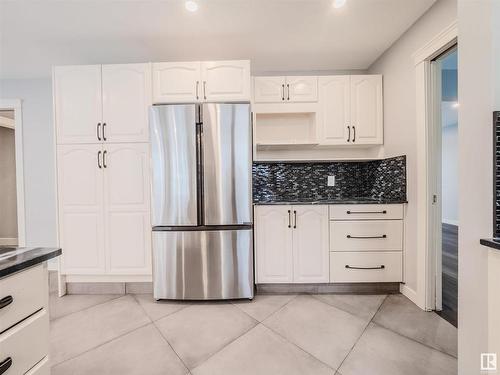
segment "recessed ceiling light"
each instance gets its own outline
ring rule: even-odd
[[[334,0],[333,3],[333,7],[335,8],[339,8],[343,7],[346,3],[346,0]]]
[[[185,7],[188,11],[193,12],[197,11],[198,9],[198,5],[195,1],[191,0],[187,0],[186,2],[185,0]]]

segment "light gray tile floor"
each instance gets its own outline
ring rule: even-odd
[[[401,295],[382,296],[348,295],[258,295],[253,302],[239,301],[217,303],[157,302],[148,294],[117,296],[99,296],[73,295],[60,298],[51,293],[51,362],[53,375],[73,374],[142,375],[178,374],[209,375],[243,374],[262,375],[314,374],[371,375],[456,374],[457,330],[433,313],[422,311]]]

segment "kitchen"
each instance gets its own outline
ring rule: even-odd
[[[16,195],[27,207],[21,211],[18,247],[0,258],[2,302],[8,303],[0,312],[14,311],[20,298],[10,291],[13,277],[26,276],[26,282],[46,285],[41,298],[0,333],[13,338],[28,320],[43,315],[44,347],[27,359],[16,345],[3,345],[0,351],[0,373],[41,374],[282,373],[400,374],[410,360],[406,373],[458,373],[457,327],[432,311],[440,309],[431,294],[438,294],[436,264],[423,245],[423,229],[422,160],[418,115],[401,116],[405,109],[416,112],[398,86],[403,75],[415,92],[415,64],[405,60],[404,75],[397,65],[402,48],[407,58],[443,30],[456,30],[456,1],[444,0],[422,2],[381,0],[379,6],[356,1],[273,2],[253,4],[179,0],[167,3],[49,5],[56,14],[73,17],[81,11],[83,24],[98,10],[104,14],[117,10],[124,18],[110,29],[126,36],[125,17],[142,11],[167,30],[172,45],[167,54],[146,52],[123,41],[118,54],[100,47],[111,45],[94,37],[107,28],[100,14],[94,22],[97,29],[81,31],[98,44],[82,49],[82,58],[49,51],[61,51],[60,43],[50,38],[48,24],[41,26],[51,47],[40,67],[5,63],[13,78],[23,70],[44,79],[2,79],[0,110],[15,107],[23,131],[24,189]],[[246,22],[282,12],[298,22],[302,11],[334,30],[351,30],[351,41],[337,40],[326,58],[316,49],[309,58],[299,33],[319,32],[314,22],[298,28],[292,36],[275,36],[274,31],[291,29],[286,20],[257,31]],[[241,26],[261,41],[263,29],[272,36],[269,46],[286,41],[282,55],[257,50],[240,35],[241,46],[234,45],[229,33],[239,27],[229,16],[245,10],[249,12]],[[201,49],[187,53],[174,42],[190,36]],[[1,6],[28,22],[35,14],[20,15],[24,6],[15,2]],[[403,13],[400,20],[390,27],[384,6]],[[168,19],[193,30],[164,25],[160,12],[169,9]],[[210,52],[210,39],[219,32],[227,37]],[[457,40],[451,31],[438,50]],[[231,19],[210,32],[210,22]],[[338,54],[350,43],[355,53]],[[141,23],[139,36],[153,31]],[[362,22],[368,25],[365,31],[353,32]],[[321,49],[328,45],[328,38],[320,38]],[[35,281],[27,273],[40,269]],[[369,27],[387,31],[370,34]],[[42,11],[36,3],[28,7]]]

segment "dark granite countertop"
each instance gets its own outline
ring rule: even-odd
[[[286,201],[264,201],[254,202],[254,205],[324,205],[347,204],[402,204],[408,202],[405,200],[385,200],[369,198],[344,198],[346,199],[338,198],[340,199],[328,200],[308,200]]]
[[[500,239],[491,238],[489,239],[482,239],[480,240],[480,244],[485,246],[499,250],[500,250]]]
[[[62,251],[60,248],[25,247],[14,247],[0,246],[0,279],[14,273],[38,264],[55,257],[61,255]]]

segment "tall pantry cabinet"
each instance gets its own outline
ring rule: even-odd
[[[151,64],[120,64],[112,65],[63,66],[54,68],[53,77],[56,139],[59,239],[63,251],[60,268],[67,281],[147,281],[151,280],[150,170],[148,122],[148,110],[152,103]]]

